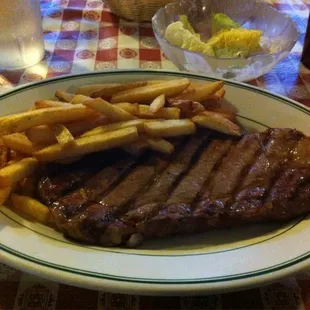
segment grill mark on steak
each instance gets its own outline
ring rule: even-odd
[[[145,235],[152,235],[162,237],[164,236],[187,231],[186,227],[183,225],[182,221],[183,217],[191,213],[192,207],[193,209],[195,199],[207,181],[213,169],[227,151],[231,145],[231,140],[213,140],[203,150],[197,161],[185,176],[172,193],[165,206],[158,214],[146,222],[142,222],[138,227],[139,232]],[[158,222],[159,220],[161,229],[158,231]]]
[[[61,229],[68,236],[91,243],[99,243],[99,234],[104,232],[107,226],[115,220],[114,214],[118,207],[123,206],[120,200],[125,195],[119,196],[119,186],[123,190],[127,190],[127,196],[131,196],[130,191],[135,188],[143,187],[147,184],[143,182],[151,168],[153,177],[164,169],[170,161],[169,156],[157,157],[151,157],[147,154],[141,159],[127,155],[128,159],[121,162],[116,162],[113,166],[104,168],[101,172],[86,182],[84,186],[75,191],[68,194],[55,203],[53,213],[57,227]],[[111,201],[113,196],[113,206],[106,203]],[[138,164],[133,164],[134,159]],[[129,167],[125,167],[124,164],[129,165]],[[107,195],[107,201],[104,200]],[[115,179],[113,183],[110,182]]]
[[[106,228],[103,236],[103,232],[101,229],[100,244],[118,245],[123,241],[124,235],[119,233],[119,227],[126,227],[116,218],[128,210],[127,209],[130,205],[139,194],[155,177],[156,173],[160,173],[159,167],[163,168],[164,166],[161,160],[157,158],[152,158],[143,165],[138,166],[123,182],[99,202],[110,209],[109,213],[114,216],[112,221],[107,221]]]
[[[206,135],[198,135],[187,140],[186,144],[180,144],[179,151],[172,160],[172,162],[169,162],[165,169],[161,171],[146,188],[146,190],[141,193],[133,203],[131,208],[127,213],[127,214],[114,221],[112,221],[101,238],[100,243],[105,245],[114,246],[127,241],[130,235],[136,230],[135,223],[141,221],[141,215],[145,219],[152,216],[158,212],[168,198],[169,192],[173,189],[177,182],[189,168],[204,142],[208,136]]]
[[[96,197],[97,197],[101,194],[106,193],[111,187],[121,180],[124,175],[130,171],[133,166],[135,166],[137,159],[130,156],[125,156],[127,157],[113,164],[102,169],[99,173],[87,180],[86,180],[84,185],[78,189],[66,195],[53,203],[53,208],[57,207],[61,212],[56,211],[54,215],[56,220],[61,220],[62,217],[69,218],[81,210],[85,205],[96,201]],[[64,208],[61,206],[65,206]]]
[[[158,161],[154,158],[146,158],[143,162],[138,165],[128,174],[112,189],[105,195],[96,198],[101,202],[90,202],[84,206],[80,212],[75,214],[71,221],[70,225],[67,229],[68,234],[72,237],[76,237],[76,230],[72,226],[78,227],[80,239],[82,235],[85,240],[94,243],[100,242],[100,238],[110,223],[115,222],[117,213],[122,210],[130,200],[132,200],[154,175],[156,171],[156,165]]]
[[[265,200],[268,196],[268,194],[272,187],[280,176],[281,172],[285,170],[292,155],[299,141],[302,137],[301,133],[294,130],[284,129],[273,129],[268,131],[270,133],[268,141],[263,151],[258,158],[241,184],[240,189],[236,192],[235,201],[229,206],[229,217],[234,219],[237,218],[237,221],[250,222],[260,221],[262,218],[267,217],[272,207],[271,203],[265,203]]]
[[[251,222],[288,219],[303,213],[309,211],[310,197],[310,188],[309,179],[310,171],[309,160],[310,152],[309,141],[306,142],[300,141],[294,151],[294,148],[301,136],[299,133],[282,129],[282,133],[271,131],[269,140],[263,152],[267,152],[268,160],[271,153],[278,158],[272,158],[271,166],[275,175],[281,167],[281,164],[286,163],[289,159],[291,154],[303,154],[303,156],[295,156],[294,165],[301,165],[303,168],[297,172],[295,179],[299,179],[306,180],[307,184],[298,189],[298,183],[291,182],[291,184],[287,184],[287,175],[279,178],[275,184],[281,194],[281,185],[286,184],[287,188],[294,186],[298,193],[292,201],[288,201],[287,207],[282,206],[284,196],[278,196],[273,192],[269,201],[264,202],[263,197],[258,202],[251,200],[236,202],[235,204],[224,206],[217,213],[217,205],[212,207],[212,199],[211,202],[211,208],[199,208],[191,212],[193,207],[181,217],[177,214],[165,214],[155,217],[145,225],[146,229],[140,232],[146,231],[148,236],[152,236],[161,237],[178,233],[190,233],[204,231],[214,228],[240,225],[249,222]],[[225,163],[225,159],[215,173],[211,188],[214,186],[214,180],[219,176],[218,172]],[[233,176],[235,172],[230,169],[229,176]],[[229,191],[234,192],[233,187],[228,187]],[[238,146],[232,148],[232,152],[235,152]],[[254,165],[258,163],[261,157],[259,156]],[[252,156],[258,153],[251,150]],[[227,159],[231,154],[231,152],[226,155]],[[273,182],[267,182],[268,186]],[[238,205],[239,209],[233,209]],[[238,157],[230,159],[233,161]],[[300,206],[296,208],[297,202]],[[226,184],[222,180],[221,184]],[[304,151],[307,147],[308,152]],[[251,161],[252,160],[248,160],[248,165]],[[290,141],[285,142],[288,138]],[[285,135],[286,139],[282,139]],[[223,190],[227,190],[226,186]],[[275,161],[278,161],[276,166]],[[265,138],[261,136],[260,139]],[[210,201],[208,205],[210,207]]]
[[[268,130],[270,134],[268,142],[260,155],[241,184],[239,191],[236,195],[236,201],[261,199],[265,195],[273,180],[279,172],[282,166],[286,164],[291,151],[294,150],[297,144],[302,137],[301,133],[293,130],[281,129]]]
[[[181,210],[180,205],[176,207],[174,206],[170,207],[170,214],[162,213],[152,219],[153,220],[145,224],[143,233],[147,235],[154,235],[159,237],[179,233],[190,232],[200,227],[204,230],[204,226],[200,219],[206,215],[215,222],[213,223],[209,222],[210,225],[216,225],[218,217],[223,213],[226,205],[230,203],[234,191],[238,184],[239,179],[244,175],[255,160],[258,153],[261,148],[261,144],[266,139],[267,134],[260,134],[243,137],[237,144],[231,143],[229,148],[222,154],[222,156],[212,168],[211,174],[205,187],[197,198],[197,203],[192,202],[190,207],[185,209]],[[158,227],[158,221],[161,221],[160,227],[163,227],[160,231],[155,227]],[[192,223],[196,218],[199,220],[197,225]],[[188,222],[189,215],[191,218]]]
[[[255,161],[257,154],[261,150],[261,146],[266,138],[266,134],[253,134],[255,135],[245,136],[234,146],[229,150],[220,163],[216,170],[212,173],[212,178],[201,196],[200,201],[194,211],[194,214],[207,213],[213,214],[222,212],[226,205],[230,204],[233,198],[233,194],[241,179],[244,176]]]
[[[271,216],[275,219],[283,219],[291,217],[293,213],[296,216],[306,211],[305,210],[305,206],[309,206],[310,202],[307,189],[310,182],[310,138],[303,138],[298,143],[293,153],[287,168],[280,176],[275,183],[266,199],[266,203],[271,203],[276,207],[271,209]],[[297,204],[301,196],[303,201],[301,202],[298,208],[291,207]],[[279,208],[282,211],[278,212]],[[277,212],[274,212],[275,208]]]
[[[105,152],[100,152],[89,155],[77,162],[69,165],[51,164],[46,167],[46,172],[47,176],[42,176],[38,182],[37,193],[38,197],[47,205],[49,206],[59,198],[73,190],[90,177],[112,161],[116,161],[120,158],[119,151],[118,154],[114,151]]]
[[[159,162],[154,158],[150,158],[147,162],[136,167],[123,181],[106,196],[100,200],[100,204],[104,204],[109,205],[113,208],[116,208],[123,205],[127,202],[133,200],[143,188],[145,188],[150,181],[155,177],[156,169],[156,162]]]
[[[269,131],[270,133],[269,139],[263,153],[262,152],[241,185],[241,190],[237,192],[235,201],[229,208],[230,217],[234,219],[237,218],[237,221],[250,222],[260,221],[264,218],[269,218],[273,208],[273,203],[267,199],[274,186],[279,180],[283,171],[285,172],[293,158],[293,155],[302,137],[301,133],[294,130],[284,129],[274,129]],[[276,212],[280,212],[278,207]]]
[[[179,154],[182,149],[186,144],[188,140],[188,138],[178,140],[173,143],[176,149],[175,150],[173,154],[165,155],[161,154],[157,156],[153,155],[153,159],[156,163],[154,176],[141,191],[140,190],[139,196],[135,197],[137,199],[136,200],[147,192],[153,185],[153,184],[157,182],[158,178],[160,178],[165,170],[175,159]],[[134,200],[131,207],[133,208],[135,207]]]
[[[134,203],[132,208],[121,220],[125,222],[138,222],[154,216],[161,208],[168,198],[169,194],[183,175],[190,167],[193,162],[193,156],[197,153],[207,137],[207,136],[197,135],[190,138],[184,147],[180,151],[173,160],[157,179],[149,187],[142,195],[140,195]]]
[[[220,140],[213,140],[204,147],[196,162],[191,168],[174,190],[169,198],[167,202],[168,205],[176,204],[181,202],[187,204],[191,203],[201,189],[201,188],[210,174],[213,168],[217,162],[229,147],[231,145],[231,141],[227,140],[226,141]]]
[[[296,204],[305,187],[307,187],[310,180],[310,169],[295,169],[297,168],[290,169],[290,168],[283,172],[270,191],[269,195],[266,199],[265,204],[270,204],[270,216],[274,219],[284,219],[288,217],[292,216],[292,214],[297,215],[303,212],[302,206],[295,208],[291,206]],[[275,213],[274,210],[278,210]],[[310,204],[309,197],[308,199]]]
[[[91,176],[91,173],[88,169],[83,171],[78,171],[74,172],[74,171],[53,178],[47,177],[42,177],[39,182],[37,193],[40,198],[45,204],[49,206],[60,197],[66,193],[80,184],[82,180]]]
[[[160,237],[178,233],[195,233],[221,227],[230,227],[253,222],[277,220],[286,220],[310,211],[310,138],[306,138],[299,132],[287,129],[271,129],[263,133],[247,136],[237,142],[212,139],[206,149],[205,144],[196,137],[197,144],[194,148],[193,137],[168,159],[160,160],[146,185],[135,185],[132,190],[129,186],[121,185],[136,169],[147,162],[140,163],[128,174],[103,194],[98,195],[95,202],[89,201],[69,218],[63,217],[63,226],[59,228],[66,234],[76,239],[91,243],[109,245],[118,245],[122,244],[137,245],[144,235],[149,238],[155,236]],[[65,212],[57,206],[54,211]],[[175,172],[171,175],[167,173],[169,169]],[[156,196],[156,184],[160,186]],[[218,150],[213,148],[218,142]],[[153,195],[147,197],[149,190]],[[165,174],[166,182],[161,179]],[[222,202],[221,208],[216,202]],[[61,207],[66,209],[66,203]]]
[[[129,157],[111,166],[107,167],[96,175],[95,177],[88,180],[83,187],[84,190],[88,197],[88,201],[98,201],[103,194],[110,190],[112,186],[115,186],[122,181],[122,180],[139,162],[140,158],[133,157]]]
[[[94,203],[85,205],[72,217],[68,219],[62,216],[63,208],[55,208],[53,212],[56,219],[56,223],[58,228],[67,236],[74,238],[72,239],[88,242],[86,243],[96,244],[98,240],[94,236],[93,232],[97,232],[101,227],[105,228],[106,222],[111,220],[109,216],[109,208],[105,206],[98,203]]]

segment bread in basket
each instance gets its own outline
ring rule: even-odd
[[[114,14],[125,19],[136,21],[150,21],[158,9],[164,6],[169,3],[177,1],[175,0],[104,0],[107,5]]]

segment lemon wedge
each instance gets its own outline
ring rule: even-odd
[[[193,28],[189,22],[187,16],[183,15],[179,16],[179,21],[172,23],[166,28],[165,35],[165,39],[175,45],[190,51],[203,53],[212,56],[224,58],[237,57],[247,57],[249,54],[257,52],[260,48],[260,42],[262,34],[262,31],[242,28],[227,16],[223,14],[215,14],[213,17],[213,23],[212,25],[213,29],[221,29],[216,33],[206,42],[201,41],[200,36]]]
[[[239,28],[234,29],[226,30],[220,32],[209,39],[206,44],[205,51],[211,55],[218,57],[245,57],[252,53],[254,53],[261,47],[259,45],[262,33],[262,31],[258,30],[254,30]]]

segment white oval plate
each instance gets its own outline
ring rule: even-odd
[[[125,293],[148,294],[197,294],[229,291],[261,285],[301,271],[310,266],[310,248],[308,240],[310,233],[310,227],[307,216],[285,223],[256,225],[233,229],[220,230],[201,235],[171,238],[164,241],[155,241],[149,242],[139,249],[127,249],[95,247],[80,244],[67,240],[59,233],[50,228],[24,219],[3,206],[0,210],[0,259],[5,263],[22,270],[56,281],[78,286],[101,290]],[[269,127],[295,127],[310,136],[310,125],[309,118],[310,110],[286,98],[243,84],[226,80],[226,100],[235,105],[238,110],[239,120],[249,131],[265,129]],[[77,87],[83,84],[121,82],[152,79],[166,79],[186,77],[196,80],[211,81],[215,79],[177,72],[132,70],[128,71],[96,72],[82,75],[68,76],[48,80],[18,88],[0,97],[0,116],[26,110],[38,99],[51,99],[57,89],[73,91]]]

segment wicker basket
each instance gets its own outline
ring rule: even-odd
[[[175,0],[104,0],[112,12],[118,16],[128,20],[139,21],[150,21],[158,9],[164,6],[169,3],[177,1]]]

